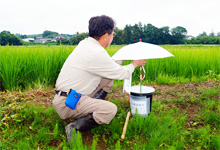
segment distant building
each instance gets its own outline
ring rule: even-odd
[[[36,39],[45,39],[42,37],[36,37]]]
[[[191,40],[193,37],[194,36],[190,36],[186,37],[187,40]]]
[[[34,42],[34,38],[26,38],[21,40],[24,40],[22,41],[29,42]]]
[[[63,40],[64,38],[64,36],[60,35],[56,35],[56,39],[59,40]]]
[[[34,43],[46,43],[46,39],[37,39],[37,37],[34,41]]]
[[[52,41],[50,42],[56,42],[58,41],[54,38],[50,40]]]
[[[42,43],[51,42],[55,42],[58,41],[54,38],[49,38],[37,37],[34,41],[34,43]]]

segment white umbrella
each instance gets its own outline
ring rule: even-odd
[[[172,54],[163,48],[159,46],[152,44],[143,42],[142,43],[140,39],[140,42],[139,42],[125,46],[118,50],[112,57],[115,60],[135,60],[146,59],[159,58],[163,58],[173,56]]]
[[[159,46],[153,44],[142,42],[140,38],[140,41],[136,43],[125,46],[118,50],[112,57],[115,60],[138,60],[145,59],[162,58],[174,56],[169,52],[163,48]],[[130,92],[131,82],[131,75],[130,78],[124,80],[124,84],[123,91],[128,93]],[[140,86],[140,93],[141,91],[141,83],[145,76],[145,70],[143,66],[141,70],[141,68],[140,67],[141,72],[140,81],[141,81]],[[142,70],[143,68],[144,73],[144,77],[143,78]]]

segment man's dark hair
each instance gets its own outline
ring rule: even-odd
[[[111,34],[113,32],[115,24],[114,20],[110,17],[103,15],[101,16],[92,17],[89,21],[89,36],[95,38],[97,40],[99,40],[101,36],[105,34],[106,33]]]

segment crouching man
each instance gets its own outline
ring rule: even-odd
[[[61,70],[56,83],[56,94],[54,98],[52,103],[54,108],[60,117],[61,119],[65,119],[72,118],[77,120],[67,125],[65,129],[66,129],[67,138],[70,143],[72,135],[72,130],[74,129],[77,131],[83,132],[102,124],[109,124],[114,117],[117,111],[117,106],[111,102],[103,100],[106,97],[107,93],[112,91],[113,84],[113,80],[122,80],[130,77],[136,67],[142,66],[147,62],[144,60],[137,60],[126,66],[122,66],[118,63],[117,63],[112,59],[104,48],[107,48],[111,43],[115,35],[114,31],[115,23],[112,18],[103,15],[103,16],[92,17],[89,21],[89,37],[82,40],[74,50],[68,57],[65,62]],[[71,88],[76,93],[69,92]],[[72,100],[74,104],[71,103]],[[68,104],[69,100],[70,104]]]

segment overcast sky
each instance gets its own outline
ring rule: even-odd
[[[48,30],[66,34],[74,34],[77,32],[88,32],[88,22],[91,17],[99,15],[108,15],[114,19],[118,28],[123,29],[128,24],[133,25],[139,22],[146,25],[150,23],[158,28],[169,25],[170,29],[177,26],[181,26],[187,29],[189,35],[196,36],[204,31],[209,34],[213,31],[215,34],[220,32],[220,0],[107,0],[109,1],[103,0],[0,0],[0,32],[4,30],[10,31],[11,33],[30,34],[36,34],[43,33],[43,31]]]

